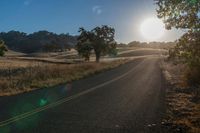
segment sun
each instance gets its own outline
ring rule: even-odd
[[[163,36],[163,35],[165,31],[165,27],[162,21],[157,18],[149,18],[145,20],[141,25],[140,29],[141,33],[145,39],[146,38],[149,41],[155,41]]]

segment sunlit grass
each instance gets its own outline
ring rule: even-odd
[[[6,66],[4,63],[3,69],[1,66],[0,69],[1,73],[0,78],[0,94],[1,96],[5,95],[9,95],[16,94],[29,91],[40,88],[45,88],[54,86],[80,79],[90,75],[116,67],[128,61],[126,60],[117,60],[119,61],[104,62],[98,63],[92,62],[76,64],[64,64],[42,63],[35,63],[33,66],[33,63],[24,65],[20,65],[18,68],[15,64],[13,67]],[[45,104],[44,101],[41,101],[41,105]]]

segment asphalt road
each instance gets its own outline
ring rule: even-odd
[[[37,90],[32,92],[9,97],[0,97],[0,133],[76,133],[124,133],[154,133],[167,132],[162,128],[160,124],[165,113],[164,97],[165,93],[164,82],[159,64],[160,58],[156,57],[154,58],[149,58],[137,59],[131,62],[106,72],[65,85],[52,88]]]

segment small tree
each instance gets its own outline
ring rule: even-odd
[[[90,55],[92,49],[93,50],[94,50],[96,58],[96,62],[99,62],[100,60],[100,56],[106,54],[107,54],[114,51],[116,52],[116,44],[114,40],[115,31],[114,28],[109,27],[105,25],[101,26],[103,27],[97,27],[90,31],[86,31],[84,28],[80,28],[79,32],[81,32],[81,33],[78,39],[77,49],[79,53],[79,54],[84,53],[86,54],[84,55]]]
[[[5,52],[6,50],[7,52],[7,49],[4,43],[4,41],[0,40],[0,56],[4,56]]]
[[[101,26],[103,27],[98,27],[94,28],[91,32],[92,36],[91,34],[91,39],[93,43],[93,47],[95,52],[96,58],[96,62],[99,62],[100,58],[101,55],[104,54],[108,54],[111,50],[116,49],[116,45],[114,45],[115,43],[114,38],[115,32],[114,28],[109,27],[105,25]]]

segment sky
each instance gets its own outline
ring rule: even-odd
[[[61,33],[68,33],[74,35],[79,35],[78,31],[79,27],[83,27],[88,30],[90,30],[97,26],[108,25],[115,28],[116,32],[115,39],[119,42],[127,43],[133,41],[149,41],[141,35],[140,30],[141,23],[145,21],[147,18],[156,17],[156,6],[153,0],[1,0],[0,3],[0,32],[6,32],[11,30],[15,30],[24,32],[29,33],[35,32],[41,30],[46,30],[60,34]],[[173,41],[177,39],[181,36],[183,32],[179,30],[174,29],[170,31],[165,31],[165,34],[160,38],[154,41]]]

